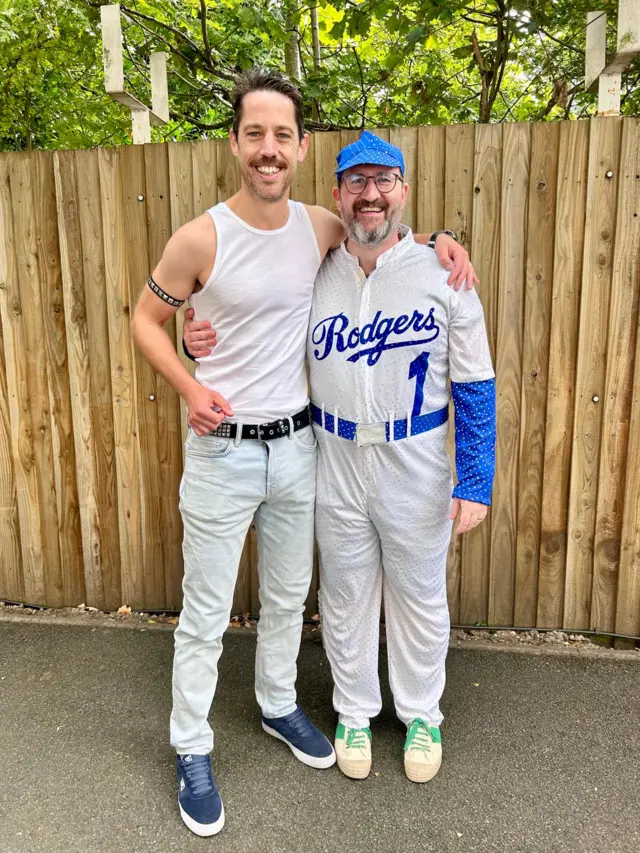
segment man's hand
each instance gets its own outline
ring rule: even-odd
[[[204,357],[211,354],[211,349],[216,345],[216,334],[209,321],[194,321],[194,309],[190,308],[185,311],[185,319],[183,331],[184,341],[188,350],[194,358]]]
[[[229,404],[221,395],[202,386],[198,385],[191,390],[185,399],[188,410],[188,422],[198,436],[202,436],[217,428],[225,416],[233,417],[233,412]]]
[[[451,271],[448,280],[448,284],[458,291],[465,281],[467,289],[472,289],[479,281],[469,259],[469,255],[465,248],[448,235],[442,233],[436,238],[435,249],[437,257],[442,267]]]
[[[458,524],[455,533],[460,534],[470,531],[486,518],[488,507],[484,504],[463,499],[454,498],[449,518],[453,520],[458,519]]]

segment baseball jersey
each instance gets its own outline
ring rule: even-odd
[[[311,396],[314,412],[321,411],[327,429],[333,431],[341,419],[362,425],[396,421],[405,417],[417,425],[426,423],[425,415],[434,415],[433,440],[441,442],[442,453],[446,455],[447,408],[453,395],[456,430],[456,465],[458,480],[454,496],[489,504],[495,464],[495,381],[481,303],[475,290],[455,290],[447,285],[448,272],[440,266],[434,250],[415,242],[410,230],[401,225],[401,241],[379,257],[375,270],[366,278],[356,257],[347,252],[344,244],[327,256],[316,279],[309,331],[307,354],[310,367]],[[417,440],[417,436],[395,429],[403,444]]]

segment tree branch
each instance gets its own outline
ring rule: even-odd
[[[212,67],[212,54],[208,36],[207,23],[207,9],[206,0],[200,0],[201,24],[201,30],[204,48],[205,53],[209,67]]]

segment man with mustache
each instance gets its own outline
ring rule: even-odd
[[[457,533],[469,531],[485,518],[490,500],[495,463],[495,383],[481,304],[475,291],[452,291],[432,249],[416,244],[410,230],[400,224],[407,193],[402,152],[367,132],[338,155],[337,184],[333,193],[347,230],[347,240],[327,256],[316,279],[308,342],[313,419],[319,444],[316,513],[316,530],[320,559],[320,600],[325,645],[335,683],[334,706],[339,715],[335,743],[338,765],[345,775],[360,780],[369,774],[372,761],[370,721],[381,709],[378,664],[379,617],[383,589],[390,679],[397,715],[408,729],[403,751],[406,775],[414,782],[428,782],[439,770],[442,756],[439,701],[444,688],[449,619],[446,592],[446,562],[452,520],[458,518]],[[449,397],[454,399],[457,485],[453,487],[446,445]],[[185,323],[185,340],[189,350],[198,355],[202,345],[193,334],[200,324]]]
[[[239,78],[234,96],[234,120],[229,141],[240,166],[242,186],[236,195],[184,226],[172,236],[137,305],[132,323],[133,337],[145,356],[187,402],[190,423],[179,503],[184,525],[184,602],[175,638],[171,742],[176,750],[180,813],[187,826],[198,835],[214,835],[224,826],[224,808],[211,769],[213,734],[207,720],[215,691],[222,636],[228,622],[243,542],[254,514],[257,532],[261,603],[255,682],[265,732],[285,742],[299,760],[312,767],[325,768],[336,762],[333,747],[296,704],[295,681],[304,605],[312,572],[316,447],[310,416],[304,363],[307,331],[316,274],[327,251],[345,239],[342,221],[326,210],[287,200],[297,163],[305,158],[309,139],[303,129],[301,96],[294,86],[274,72],[254,71]],[[163,326],[187,298],[199,318],[214,319],[221,339],[214,352],[200,359],[195,380],[183,367]],[[453,243],[450,251],[458,265],[458,281],[467,274],[467,254]]]

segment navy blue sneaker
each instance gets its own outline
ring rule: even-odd
[[[284,717],[268,719],[262,716],[262,726],[265,732],[286,743],[298,759],[306,765],[319,769],[326,769],[333,765],[336,760],[335,752],[331,743],[320,730],[309,721],[301,707],[297,706],[294,712]]]
[[[204,837],[215,835],[223,828],[225,820],[224,809],[212,772],[210,755],[187,755],[176,755],[176,766],[179,788],[179,806],[181,817],[188,828],[197,835]]]

